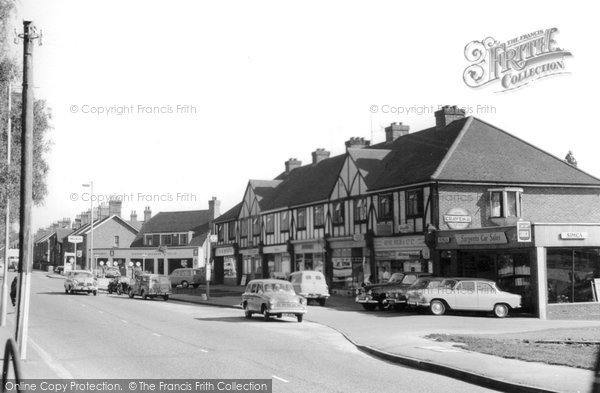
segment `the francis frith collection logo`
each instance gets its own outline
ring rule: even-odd
[[[477,88],[496,83],[500,83],[500,91],[507,91],[522,87],[536,80],[547,77],[566,73],[565,58],[573,55],[569,52],[557,46],[555,36],[558,32],[558,28],[549,28],[520,36],[502,43],[490,37],[480,41],[473,41],[466,45],[464,52],[465,57],[471,64],[464,70],[463,77],[464,81],[469,87]]]

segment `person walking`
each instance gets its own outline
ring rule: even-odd
[[[18,276],[15,276],[11,284],[10,296],[13,307],[16,306],[17,288]]]

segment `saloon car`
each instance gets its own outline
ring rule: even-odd
[[[493,312],[497,317],[502,318],[507,316],[510,310],[520,308],[521,306],[521,296],[516,294],[505,292],[498,288],[494,281],[475,278],[447,278],[435,288],[427,288],[410,291],[407,297],[407,304],[410,306],[421,307],[427,307],[435,315],[442,315],[448,310],[475,311],[480,311]]]
[[[254,313],[259,313],[263,315],[264,319],[268,321],[273,316],[280,318],[286,315],[292,315],[296,317],[298,322],[302,322],[303,316],[306,312],[306,299],[296,294],[291,283],[287,281],[275,279],[258,279],[249,282],[242,296],[242,301],[241,305],[244,310],[246,318],[251,318]]]
[[[65,294],[72,294],[76,292],[85,292],[88,294],[92,293],[96,297],[98,290],[97,286],[97,282],[92,272],[84,270],[71,270],[66,272],[66,277],[64,282]]]
[[[387,292],[394,289],[402,288],[406,288],[415,282],[418,278],[431,275],[430,273],[418,272],[406,272],[404,273],[395,273],[392,275],[387,283],[372,285],[361,288],[358,295],[355,300],[358,303],[362,305],[364,309],[370,311],[374,310],[378,307],[383,310],[390,307],[389,303],[385,302]]]

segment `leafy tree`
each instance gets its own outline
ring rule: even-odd
[[[11,19],[15,10],[15,0],[0,0],[0,223],[0,243],[4,236],[4,222],[7,194],[11,199],[11,222],[17,222],[19,214],[21,147],[21,99],[20,94],[12,94],[12,106],[9,114],[7,88],[9,83],[14,87],[20,84],[21,76],[20,77],[21,61],[11,56],[10,45],[14,45],[10,31]],[[41,205],[47,193],[46,179],[49,168],[45,155],[49,150],[51,143],[46,136],[50,130],[51,111],[47,106],[45,100],[36,100],[34,102],[34,120],[33,131],[34,135],[33,168],[33,200],[36,205]],[[11,166],[7,166],[7,125],[9,115],[12,121],[11,138]],[[20,92],[20,88],[14,88],[17,92]]]

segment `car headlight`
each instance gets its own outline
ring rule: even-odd
[[[270,299],[269,302],[270,305],[274,305],[276,303],[274,299]]]

